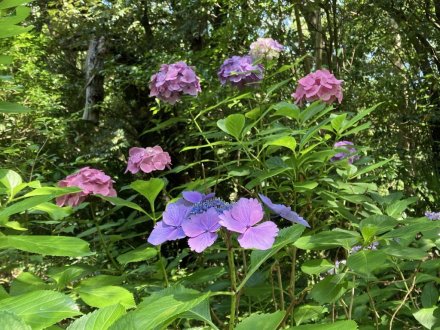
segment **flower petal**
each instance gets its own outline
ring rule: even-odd
[[[206,232],[205,233],[198,235],[199,236],[189,238],[188,243],[191,250],[199,253],[203,251],[208,247],[214,244],[214,243],[218,236],[216,233]]]
[[[157,222],[147,241],[151,244],[154,245],[158,245],[163,243],[166,241],[171,240],[175,240],[180,239],[185,237],[185,235],[181,228],[179,227],[169,226],[167,225],[162,221],[158,222]]]
[[[279,230],[275,224],[271,221],[267,221],[257,226],[248,228],[245,233],[244,233],[238,237],[238,241],[240,245],[244,248],[252,248],[260,250],[266,250],[272,247]]]

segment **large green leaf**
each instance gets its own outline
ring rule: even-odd
[[[380,268],[387,266],[387,257],[382,251],[370,250],[362,250],[350,256],[347,261],[347,266],[351,268],[354,271],[360,274],[364,275],[371,276],[374,271]]]
[[[149,201],[151,209],[154,210],[154,203],[157,197],[162,190],[165,184],[164,180],[157,178],[151,178],[150,180],[146,181],[142,180],[138,180],[131,183],[130,187],[136,191],[141,194]]]
[[[10,216],[19,213],[23,212],[29,209],[37,206],[50,200],[54,198],[52,195],[47,195],[43,196],[36,196],[25,199],[8,206],[0,211],[0,225],[6,222]]]
[[[285,315],[285,311],[277,311],[270,314],[256,313],[252,314],[246,318],[241,321],[235,328],[235,330],[270,330],[277,329],[283,319]]]
[[[139,305],[137,309],[128,313],[113,324],[110,329],[113,330],[136,330],[140,329],[144,330],[155,329],[155,328],[168,323],[177,318],[183,313],[189,311],[197,306],[209,297],[210,293],[201,293],[195,290],[189,289],[180,286],[168,288],[155,293],[149,297],[144,299]]]
[[[440,228],[440,221],[431,221],[427,220],[425,221],[412,223],[393,230],[380,237],[383,238],[412,238],[420,232],[428,231],[432,231]]]
[[[231,135],[237,139],[238,140],[240,140],[242,131],[245,125],[245,116],[241,114],[233,114],[226,117],[228,118],[222,119],[217,121],[217,125],[220,129],[226,133]]]
[[[142,247],[128,252],[117,257],[118,262],[125,265],[126,264],[133,262],[137,262],[147,260],[152,258],[156,256],[158,251],[154,248],[150,247]]]
[[[16,7],[30,2],[33,0],[2,0],[4,1],[0,1],[0,10],[9,8]]]
[[[23,272],[11,282],[10,291],[11,296],[15,296],[38,290],[44,290],[51,289],[51,285],[45,282],[38,277],[32,274],[27,272]]]
[[[16,172],[8,169],[0,169],[0,183],[5,186],[8,190],[8,195],[12,197],[13,197],[14,193],[14,188],[22,184],[22,179],[20,175]]]
[[[321,250],[338,247],[346,247],[347,249],[355,244],[359,241],[360,236],[357,232],[347,231],[339,231],[335,230],[333,231],[327,231],[321,232],[317,234],[308,236],[304,236],[300,238],[295,242],[295,246],[301,249],[306,250]]]
[[[115,304],[94,311],[94,312],[84,315],[80,318],[76,320],[66,330],[107,330],[112,324],[126,313],[125,307],[119,304]]]
[[[0,320],[1,324],[0,328],[2,329],[9,330],[7,329],[14,330],[31,330],[33,329],[22,320],[19,316],[12,312],[4,310],[0,311]]]
[[[427,308],[438,305],[439,296],[439,292],[434,283],[432,282],[428,282],[430,283],[425,284],[421,295],[422,307]]]
[[[107,201],[108,201],[112,203],[117,206],[124,206],[130,208],[131,208],[140,212],[146,214],[145,210],[141,207],[135,203],[128,201],[118,197],[112,197],[99,195],[95,195]]]
[[[422,325],[426,328],[435,330],[439,328],[440,326],[440,307],[432,307],[430,308],[423,308],[414,313],[413,314],[414,318]],[[434,326],[439,326],[435,328],[434,327]]]
[[[285,147],[289,149],[293,152],[295,152],[296,144],[296,140],[291,136],[285,136],[274,140],[269,141],[264,144],[264,147],[271,146],[280,146]]]
[[[302,305],[300,306],[294,310],[293,316],[296,323],[298,325],[305,322],[305,321],[314,320],[320,318],[323,314],[329,310],[325,307],[323,306],[311,305]]]
[[[309,260],[303,263],[301,267],[301,270],[305,273],[311,275],[316,275],[327,271],[333,268],[334,268],[334,264],[325,259],[316,259],[314,260]]]
[[[31,236],[21,235],[9,235],[7,236],[0,236],[0,249],[16,249],[28,252],[40,254],[44,255],[77,257],[90,255],[94,254],[89,250],[89,243],[76,237],[53,236],[35,235]]]
[[[14,313],[31,326],[33,330],[39,330],[50,326],[64,319],[79,315],[81,314],[78,307],[72,299],[68,296],[58,292],[52,291],[39,290],[14,297],[4,299],[0,301],[0,311],[8,311]]]
[[[100,308],[116,304],[120,304],[127,308],[137,307],[136,306],[133,295],[130,291],[122,287],[109,285],[105,286],[98,287],[86,286],[81,285],[80,287],[75,290],[83,301],[90,306]]]
[[[295,224],[290,227],[280,230],[279,234],[275,241],[274,245],[270,249],[262,251],[260,250],[256,250],[252,251],[251,256],[251,264],[245,278],[242,281],[237,289],[240,290],[246,283],[249,279],[260,267],[264,262],[273,256],[286,246],[292,244],[300,237],[303,232],[305,228],[303,225]]]
[[[334,302],[338,299],[347,291],[348,287],[348,282],[345,277],[345,274],[338,274],[332,275],[326,277],[322,280],[313,286],[312,290],[310,292],[310,297],[316,301],[321,304],[330,303]]]

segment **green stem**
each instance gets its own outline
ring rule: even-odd
[[[229,233],[226,233],[226,243],[228,250],[228,262],[230,274],[231,286],[231,293],[232,291],[231,300],[230,315],[229,326],[229,330],[233,330],[234,328],[236,314],[237,294],[237,286],[236,273],[234,259],[234,251],[233,253],[231,238]]]
[[[160,246],[158,248],[158,252],[159,260],[163,276],[166,288],[167,287],[169,287],[169,282],[167,274],[161,253]]]

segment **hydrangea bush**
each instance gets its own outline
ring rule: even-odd
[[[438,304],[438,256],[440,225],[437,212],[418,217],[410,211],[415,200],[396,193],[381,194],[375,182],[375,172],[387,165],[391,159],[373,160],[368,155],[368,146],[353,145],[357,134],[369,128],[368,116],[376,107],[347,112],[339,105],[343,98],[342,81],[325,69],[272,84],[254,84],[263,80],[263,67],[256,58],[267,50],[281,52],[281,44],[258,40],[251,48],[251,55],[230,57],[221,66],[218,75],[221,83],[240,87],[228,90],[232,95],[215,103],[216,95],[208,95],[214,104],[191,115],[193,144],[182,147],[181,153],[196,151],[203,156],[188,164],[171,163],[168,146],[134,147],[129,150],[126,171],[113,177],[132,176],[130,185],[120,186],[101,170],[86,167],[60,181],[57,186],[44,185],[39,182],[24,182],[17,172],[0,169],[0,224],[4,230],[0,236],[0,248],[55,257],[80,258],[63,267],[48,266],[39,272],[30,269],[14,279],[7,290],[0,291],[0,316],[25,328],[47,328],[61,321],[70,322],[69,329],[141,329],[207,327],[214,329],[293,328],[310,322],[308,329],[327,329],[331,324],[342,329],[371,328],[403,328],[416,324],[433,328],[437,322]],[[174,105],[184,94],[196,96],[201,92],[200,83],[192,68],[181,62],[163,66],[150,80],[150,95]],[[298,70],[295,63],[266,75],[276,80],[277,74]],[[27,235],[26,229],[40,229],[51,224],[45,234]],[[72,235],[76,223],[85,220],[87,228]],[[295,89],[293,103],[285,88]],[[134,236],[143,242],[138,246],[132,246]],[[179,175],[186,178],[178,183],[172,178]],[[197,169],[201,176],[188,177]],[[53,314],[54,302],[59,310]]]

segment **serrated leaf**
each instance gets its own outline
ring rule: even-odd
[[[31,330],[33,329],[22,320],[19,316],[12,312],[8,311],[0,311],[0,314],[1,328],[7,330],[7,329],[16,330]]]
[[[293,314],[296,324],[299,325],[305,321],[314,320],[319,318],[323,315],[322,314],[328,311],[326,307],[322,306],[312,305],[302,305],[295,309]]]
[[[84,315],[80,318],[74,321],[66,330],[107,330],[112,324],[126,313],[125,307],[119,304],[114,304],[94,311],[94,312]]]
[[[64,319],[79,315],[81,314],[78,307],[70,297],[61,293],[53,291],[40,290],[17,296],[0,300],[0,311],[7,311],[15,313],[18,316],[31,326],[33,330],[39,330],[50,326]]]
[[[285,315],[285,311],[278,311],[270,314],[254,313],[249,316],[236,325],[235,330],[270,330],[277,329],[283,319]]]
[[[132,251],[130,251],[117,257],[117,261],[120,263],[125,265],[129,263],[142,261],[150,259],[156,256],[158,251],[154,248],[148,247],[142,247],[136,249]]]
[[[87,305],[100,308],[116,304],[120,304],[127,308],[136,307],[135,301],[132,293],[126,289],[122,287],[116,286],[103,286],[97,287],[87,286],[81,285],[76,291],[80,297]]]
[[[89,249],[89,243],[76,237],[53,236],[35,235],[30,236],[22,235],[9,235],[7,236],[0,236],[0,249],[17,249],[23,251],[45,255],[58,256],[63,256],[76,257],[92,255],[93,254]]]

